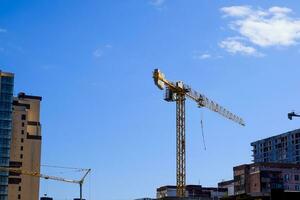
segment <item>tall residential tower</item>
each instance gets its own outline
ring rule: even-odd
[[[13,103],[13,122],[10,157],[10,167],[13,168],[21,169],[24,171],[35,172],[40,173],[41,147],[41,141],[42,137],[41,135],[40,112],[40,103],[42,99],[41,97],[37,96],[26,95],[25,93],[19,93],[17,97],[14,98]],[[11,173],[9,177],[8,200],[38,200],[39,196],[39,177],[28,176],[24,175],[15,174]]]
[[[8,73],[0,71],[0,167],[9,167],[10,149],[10,143],[12,127],[12,102],[13,96],[14,76],[12,73]],[[0,200],[7,200],[8,194],[8,172],[0,172]]]

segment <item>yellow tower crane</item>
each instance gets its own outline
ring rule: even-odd
[[[181,81],[173,82],[167,80],[164,74],[158,69],[154,69],[153,76],[154,82],[157,87],[162,90],[166,87],[165,94],[165,100],[169,102],[176,102],[176,180],[177,178],[176,185],[177,186],[176,193],[177,197],[185,197],[186,175],[186,166],[185,133],[185,101],[187,97],[196,102],[199,108],[205,107],[243,126],[245,126],[243,119],[232,113],[221,106],[215,102],[209,99],[202,94],[192,90],[190,86],[186,85]]]
[[[78,184],[80,188],[80,200],[82,200],[82,187],[85,179],[88,174],[90,173],[91,169],[80,169],[86,172],[84,173],[83,177],[79,180],[76,180],[68,179],[60,177],[45,175],[46,174],[41,174],[37,172],[24,171],[24,170],[14,168],[0,167],[0,171],[10,172],[14,173],[19,174],[36,177],[40,178],[47,179],[64,182]]]

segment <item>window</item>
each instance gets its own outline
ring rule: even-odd
[[[23,157],[23,154],[20,154],[20,159],[24,158]]]
[[[24,141],[23,137],[22,139],[21,137],[21,143],[25,142]]]
[[[12,124],[11,121],[7,120],[0,120],[0,127],[4,129],[11,128]]]
[[[298,174],[294,176],[294,180],[297,181],[299,181],[299,175]]]
[[[21,195],[19,193],[18,195],[18,199],[21,199]]]
[[[290,189],[288,185],[287,184],[284,188],[286,189],[284,190],[290,190]]]
[[[284,180],[287,181],[289,180],[289,174],[285,174],[284,176]]]
[[[26,126],[25,125],[23,121],[22,123],[22,127]]]
[[[21,116],[21,120],[26,120],[26,115],[24,114],[22,115]]]
[[[21,191],[21,186],[19,186],[18,189],[18,191]]]
[[[20,150],[23,151],[23,146],[22,147],[21,145]]]
[[[23,131],[22,129],[21,134],[24,135],[24,130]]]

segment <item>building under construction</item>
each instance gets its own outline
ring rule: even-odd
[[[251,145],[253,148],[253,152],[254,162],[266,162],[289,163],[300,163],[300,129],[296,129],[296,130],[291,131],[278,135],[264,139],[253,142]]]

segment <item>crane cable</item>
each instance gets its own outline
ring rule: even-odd
[[[203,112],[201,112],[201,122],[200,120],[201,126],[202,137],[204,148],[205,151],[206,149],[206,145],[204,132],[203,119]]]
[[[92,200],[91,195],[91,182],[92,176],[91,178],[92,174],[91,172],[88,176],[89,176],[89,200]]]
[[[45,167],[54,168],[69,169],[79,170],[86,171],[87,169],[80,168],[70,167],[62,166],[52,165],[42,164],[41,166]]]

